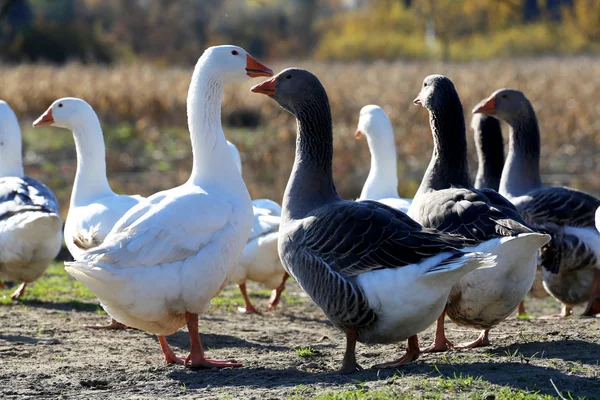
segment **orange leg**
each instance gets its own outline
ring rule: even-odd
[[[594,280],[587,307],[582,316],[593,316],[600,313],[600,268],[595,270]]]
[[[269,303],[267,310],[268,311],[274,310],[275,308],[278,304],[280,300],[281,296],[282,293],[285,288],[285,284],[288,278],[289,278],[289,274],[285,273],[281,283],[279,287],[274,290],[273,290]]]
[[[169,345],[164,336],[158,335],[159,344],[160,344],[165,360],[167,364],[185,364],[185,358],[177,356]]]
[[[346,348],[343,360],[342,366],[338,372],[342,374],[348,374],[363,370],[363,368],[356,362],[356,358],[355,349],[358,336],[358,329],[348,328],[350,329],[346,329],[346,337],[347,341]]]
[[[6,288],[4,284],[0,281],[0,289],[5,289]]]
[[[23,282],[18,288],[18,289],[13,292],[10,297],[14,300],[15,300],[21,297],[24,293],[27,283]]]
[[[376,365],[375,364],[374,368],[384,369],[382,368],[394,368],[404,364],[417,360],[420,353],[418,339],[417,335],[412,335],[414,336],[409,337],[408,342],[406,349],[406,353],[402,357],[397,360]]]
[[[116,330],[127,329],[127,326],[117,321],[113,318],[111,318],[111,322],[109,324],[103,325],[90,325],[86,326],[87,328],[96,329],[101,330],[99,329]]]
[[[527,313],[525,307],[525,303],[523,299],[519,304],[517,314],[517,318],[523,318],[527,317]]]
[[[239,285],[240,290],[242,294],[243,298],[245,302],[245,309],[239,308],[238,307],[238,311],[245,313],[252,314],[261,314],[251,303],[249,298],[247,294],[246,285],[246,283],[244,283]]]
[[[445,320],[445,310],[438,319],[434,343],[430,346],[423,350],[422,352],[444,352],[448,350],[449,346],[453,348],[453,343],[448,340],[445,335],[444,318]]]
[[[489,339],[489,329],[487,330],[482,331],[478,338],[474,341],[469,343],[465,343],[455,346],[456,349],[462,349],[473,348],[477,347],[486,346],[490,344]]]
[[[193,314],[186,312],[186,317],[187,325],[190,337],[191,348],[190,349],[190,353],[186,359],[184,364],[189,365],[193,368],[199,368],[203,367],[212,368],[241,367],[242,364],[230,359],[228,360],[218,360],[205,358],[204,350],[201,344],[198,328],[198,314]]]

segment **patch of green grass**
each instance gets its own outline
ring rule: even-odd
[[[53,262],[39,279],[26,287],[24,295],[19,299],[26,301],[49,302],[70,304],[69,305],[78,310],[90,310],[90,303],[97,303],[96,297],[81,283],[72,278],[64,269],[64,264],[61,262]],[[3,304],[11,304],[10,294],[14,291],[16,287],[0,290],[0,299]],[[92,309],[96,310],[98,306],[94,304]]]
[[[310,347],[300,347],[295,349],[297,355],[302,358],[307,358],[316,356],[318,353],[318,351]]]
[[[438,378],[438,382],[440,387],[454,391],[463,391],[469,388],[482,382],[482,377],[475,377],[468,375],[464,375],[461,373],[457,375],[455,371],[452,377],[442,377]]]

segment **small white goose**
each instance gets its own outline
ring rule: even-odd
[[[245,301],[245,308],[240,310],[241,312],[261,314],[252,304],[247,294],[246,281],[250,280],[262,283],[266,288],[273,290],[267,311],[273,310],[279,302],[281,294],[285,287],[285,283],[289,276],[284,270],[280,260],[277,247],[281,214],[281,207],[273,201],[266,199],[254,199],[253,204],[254,223],[247,243],[242,254],[240,261],[230,276],[230,280],[238,285]],[[241,174],[241,158],[238,150],[233,143],[228,142],[230,152]]]
[[[0,279],[23,282],[11,296],[14,300],[23,295],[26,285],[40,277],[60,250],[62,238],[58,203],[54,194],[42,183],[32,178],[25,176],[22,161],[22,152],[21,131],[15,114],[7,103],[0,100],[0,249]],[[0,288],[4,286],[0,280]]]
[[[119,195],[113,192],[109,184],[106,173],[105,146],[100,122],[93,108],[84,100],[76,98],[62,98],[57,100],[33,123],[33,127],[46,126],[54,126],[67,129],[73,132],[77,154],[77,170],[71,196],[69,212],[65,223],[64,238],[68,249],[76,261],[83,260],[87,250],[99,246],[119,219],[131,208],[145,199],[138,195]],[[95,329],[121,329],[125,326],[113,319],[110,324],[89,326]]]
[[[197,62],[191,81],[187,101],[188,120],[193,152],[193,168],[189,179],[184,185],[157,193],[128,211],[110,232],[102,245],[88,252],[86,260],[66,263],[66,270],[98,296],[104,308],[112,317],[125,324],[157,335],[167,363],[184,363],[196,367],[234,367],[242,365],[232,360],[212,360],[205,357],[198,333],[198,316],[209,308],[210,301],[227,283],[229,275],[240,257],[247,240],[253,221],[251,200],[243,180],[230,155],[221,124],[221,104],[225,83],[241,81],[246,77],[270,76],[272,71],[254,59],[241,48],[234,46],[216,46],[206,50]],[[187,358],[177,357],[164,338],[187,324],[192,348]]]
[[[393,129],[390,119],[378,105],[366,105],[361,110],[357,129],[355,133],[356,140],[366,136],[371,155],[371,162],[370,171],[358,200],[376,200],[400,211],[407,212],[412,200],[399,197],[397,188],[398,184],[396,150]]]

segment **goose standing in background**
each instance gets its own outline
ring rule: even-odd
[[[77,156],[77,168],[71,197],[69,210],[65,224],[64,237],[68,250],[76,261],[82,261],[87,251],[100,245],[117,222],[129,209],[145,199],[138,195],[119,195],[113,192],[109,184],[106,173],[105,146],[100,122],[93,108],[84,100],[76,98],[62,98],[57,100],[33,123],[33,127],[46,126],[54,126],[71,130],[74,138]],[[124,325],[113,319],[110,324],[88,326],[95,329],[125,329]]]
[[[496,238],[511,237],[516,238],[510,244],[495,251],[497,266],[491,269],[473,271],[461,278],[453,287],[449,296],[445,311],[439,318],[434,344],[424,351],[445,351],[453,344],[445,338],[444,313],[456,324],[482,330],[476,341],[453,347],[468,348],[489,344],[489,331],[512,313],[530,289],[535,275],[538,249],[551,239],[548,235],[536,233],[526,226],[513,205],[492,189],[475,189],[472,185],[468,167],[466,131],[462,105],[453,83],[446,76],[432,75],[424,79],[421,91],[414,102],[428,110],[434,147],[431,160],[409,210],[410,216],[425,227],[463,236],[479,242],[484,242]]]
[[[346,351],[340,373],[350,373],[362,368],[356,362],[355,350],[356,342],[371,343],[391,343],[408,339],[407,353],[397,360],[375,366],[380,368],[397,366],[415,360],[419,354],[417,333],[427,328],[443,311],[450,289],[464,275],[478,268],[496,265],[490,253],[515,241],[513,237],[497,237],[472,248],[473,240],[424,228],[402,212],[375,201],[344,201],[337,195],[332,175],[333,138],[330,106],[326,92],[317,77],[306,70],[291,68],[252,88],[252,92],[266,94],[297,118],[296,152],[293,168],[283,198],[279,245],[279,254],[285,269],[324,312],[335,327],[346,333]]]
[[[356,140],[366,136],[371,156],[371,164],[368,176],[358,200],[375,200],[407,213],[411,200],[400,198],[398,194],[397,159],[394,135],[391,121],[384,111],[378,105],[366,105],[361,110],[358,125],[355,135]]]
[[[7,103],[0,100],[0,249],[0,287],[4,288],[2,280],[22,282],[20,286],[12,293],[11,298],[16,299],[22,296],[28,283],[33,282],[42,275],[50,263],[59,253],[62,241],[61,224],[58,201],[50,189],[40,182],[30,177],[25,176],[22,159],[22,144],[21,131],[15,114]]]
[[[259,314],[261,313],[253,306],[247,294],[246,281],[250,280],[262,283],[267,288],[273,290],[267,310],[273,310],[279,302],[287,280],[289,276],[284,270],[278,255],[277,246],[281,216],[281,207],[276,203],[267,199],[256,199],[252,201],[253,205],[254,222],[246,245],[239,262],[230,275],[230,280],[239,286],[245,303],[245,308],[239,310],[243,312]],[[234,144],[228,141],[229,150],[241,175],[242,169],[240,153]]]
[[[478,168],[474,185],[475,189],[492,189],[498,192],[504,163],[504,145],[500,121],[492,116],[484,114],[472,114],[471,127],[474,132],[474,138],[478,159]],[[541,268],[537,267],[533,284],[529,292],[534,298],[543,298],[548,296],[543,286],[543,280]],[[527,317],[524,300],[519,303],[517,317],[522,318]]]
[[[481,114],[476,114],[472,116],[471,127],[474,132],[474,138],[478,161],[478,168],[474,185],[475,189],[490,189],[498,191],[504,162],[504,146],[500,121],[493,117]]]
[[[565,317],[571,314],[573,305],[588,303],[583,315],[590,316],[600,313],[600,232],[595,228],[594,219],[596,211],[600,205],[600,199],[580,191],[564,187],[543,187],[540,172],[540,134],[536,114],[530,102],[521,91],[509,89],[500,89],[474,107],[473,113],[481,113],[494,116],[507,122],[510,127],[509,151],[500,183],[500,193],[514,203],[524,220],[541,231],[547,232],[552,235],[552,241],[541,250],[541,261],[545,288],[549,293],[563,304],[562,312],[555,317]]]
[[[221,124],[221,104],[225,84],[241,81],[248,77],[271,76],[272,71],[254,59],[239,46],[215,46],[207,49],[199,59],[195,67],[188,92],[187,111],[193,157],[193,166],[189,180],[180,186],[154,194],[145,201],[131,208],[114,227],[101,245],[88,251],[84,260],[66,263],[66,271],[86,285],[100,300],[109,315],[122,323],[157,335],[166,362],[189,364],[193,367],[237,367],[242,365],[232,360],[213,360],[206,357],[200,341],[197,316],[207,311],[211,299],[218,294],[227,283],[229,275],[241,256],[253,223],[252,203],[244,182],[231,157]],[[176,356],[164,337],[172,334],[187,324],[191,346],[187,359]]]

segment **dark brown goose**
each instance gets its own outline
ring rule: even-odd
[[[409,215],[424,226],[470,238],[482,242],[497,238],[517,238],[508,246],[504,246],[493,252],[497,257],[497,265],[494,269],[474,271],[462,277],[453,287],[449,297],[445,312],[455,324],[482,330],[480,336],[473,342],[454,347],[461,348],[475,347],[489,343],[488,334],[490,329],[502,321],[513,312],[531,287],[535,274],[537,253],[540,247],[551,239],[548,235],[536,233],[526,226],[513,205],[494,190],[474,188],[468,173],[466,130],[462,106],[457,92],[451,80],[441,75],[432,75],[425,78],[420,93],[413,103],[421,105],[429,111],[434,147],[432,158],[409,210]],[[446,339],[444,331],[444,312],[438,320],[438,327],[434,344],[425,351],[445,351],[452,343]]]
[[[504,146],[500,121],[493,117],[481,114],[476,114],[472,116],[471,127],[474,132],[474,138],[478,159],[478,168],[474,185],[475,189],[482,189],[486,188],[498,191],[504,162]]]
[[[588,303],[584,315],[600,314],[600,234],[595,227],[595,214],[600,204],[600,199],[586,193],[565,187],[547,187],[542,184],[539,165],[540,155],[540,134],[536,114],[530,102],[521,91],[509,89],[500,89],[478,104],[472,112],[492,115],[507,122],[510,127],[509,151],[500,183],[500,192],[516,205],[521,215],[529,224],[552,235],[552,241],[542,249],[541,264],[543,268],[544,286],[551,295],[563,303],[563,311],[556,317],[565,317],[571,314],[573,305]]]

